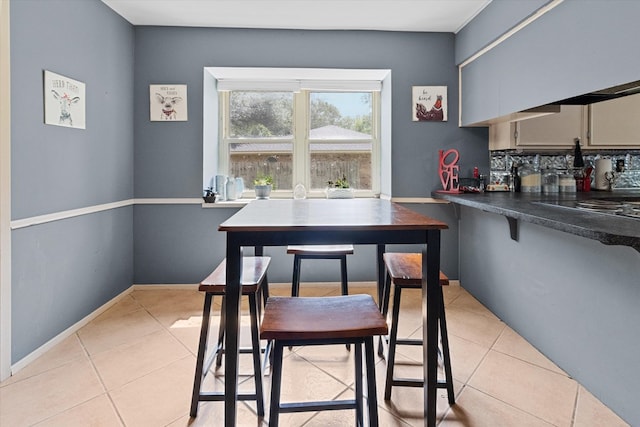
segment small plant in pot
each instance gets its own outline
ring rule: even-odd
[[[257,200],[258,199],[268,199],[273,185],[273,178],[269,175],[258,176],[254,181],[254,187]]]
[[[328,199],[337,198],[354,198],[354,193],[345,175],[341,176],[343,177],[333,181],[331,180],[327,182],[326,194]]]

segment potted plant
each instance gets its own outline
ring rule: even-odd
[[[341,176],[343,177],[333,181],[331,180],[327,182],[327,187],[326,192],[327,198],[332,199],[343,198],[354,198],[354,193],[345,175]]]
[[[258,199],[268,199],[273,185],[273,178],[269,175],[263,175],[258,177],[254,181],[254,187],[257,200]]]

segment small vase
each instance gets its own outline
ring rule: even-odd
[[[294,189],[293,196],[294,199],[305,199],[306,197],[306,190],[303,184],[299,182]]]
[[[242,177],[236,177],[235,180],[235,191],[236,197],[237,199],[241,199],[245,188],[244,187],[244,181]]]
[[[231,201],[236,200],[236,189],[235,180],[233,177],[229,177],[227,180],[225,188],[226,192],[226,200],[230,200]]]

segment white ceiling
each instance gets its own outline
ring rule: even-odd
[[[368,30],[434,32],[457,32],[492,0],[101,0],[107,5],[134,25],[245,28],[265,28],[331,30]]]

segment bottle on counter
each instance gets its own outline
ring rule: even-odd
[[[484,192],[486,188],[486,176],[481,174],[479,174],[478,177],[478,187],[481,192]]]
[[[574,158],[573,163],[574,168],[582,168],[585,166],[583,157],[580,145],[580,138],[575,138]]]
[[[521,180],[518,169],[518,165],[514,164],[511,166],[511,170],[509,178],[509,183],[510,191],[513,192],[520,192],[521,190]]]

